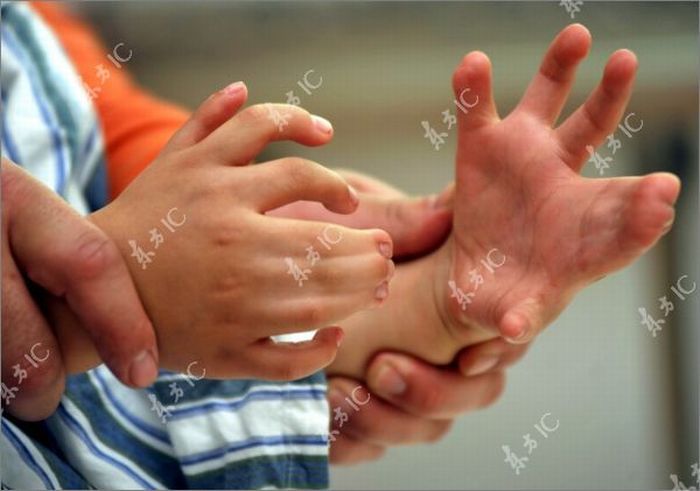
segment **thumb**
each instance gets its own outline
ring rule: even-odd
[[[437,248],[447,236],[451,228],[452,218],[452,203],[447,189],[440,197],[411,198],[398,195],[388,197],[380,196],[373,192],[358,192],[359,204],[355,212],[346,215],[342,215],[331,212],[316,202],[299,201],[267,212],[268,215],[283,217],[293,217],[299,219],[322,221],[357,229],[382,229],[389,233],[394,243],[394,257],[400,259],[426,254]]]
[[[355,213],[359,215],[366,214],[367,219],[374,219],[374,228],[381,228],[391,235],[394,245],[395,256],[402,257],[422,255],[432,251],[440,245],[451,229],[452,217],[452,210],[449,204],[441,202],[434,197],[412,198],[386,198],[382,199],[374,198],[366,199],[360,194],[360,205]]]

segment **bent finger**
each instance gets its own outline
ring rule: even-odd
[[[412,414],[423,417],[438,418],[450,418],[462,413],[485,407],[493,403],[502,393],[505,386],[505,375],[501,372],[489,373],[478,376],[466,378],[451,368],[439,368],[408,356],[394,353],[382,353],[371,361],[367,376],[370,389],[391,403]]]
[[[64,297],[92,338],[102,358],[118,378],[126,384],[138,387],[149,385],[157,375],[157,352],[155,334],[138,296],[125,263],[116,246],[100,229],[78,214],[53,193],[21,169],[8,167],[13,181],[3,188],[5,198],[11,201],[13,212],[8,228],[11,245],[18,265],[30,279],[57,297]],[[31,206],[26,206],[26,200],[31,200]]]
[[[300,379],[310,375],[324,368],[334,360],[343,335],[342,329],[338,327],[328,327],[318,331],[312,340],[296,343],[278,343],[268,339],[263,340],[252,346],[250,352],[251,358],[255,364],[255,377],[275,381],[290,381]]]
[[[3,396],[3,406],[6,411],[21,420],[34,421],[45,419],[53,413],[60,401],[65,386],[65,373],[63,367],[61,354],[53,334],[27,288],[24,281],[10,254],[8,245],[3,242],[2,305],[2,381],[8,389],[7,397]]]
[[[243,82],[235,82],[213,94],[198,107],[187,122],[176,132],[164,148],[164,152],[180,150],[196,144],[207,136],[236,114],[247,98],[247,88]]]
[[[241,111],[200,142],[206,153],[215,156],[217,161],[227,165],[246,165],[258,155],[269,142],[284,140],[292,140],[307,146],[318,146],[326,143],[332,138],[333,130],[332,125],[325,119],[316,115],[312,115],[302,108],[293,105],[266,103],[251,106]]]

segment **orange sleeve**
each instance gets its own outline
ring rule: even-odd
[[[171,136],[189,118],[189,111],[153,97],[137,86],[128,74],[124,63],[110,61],[108,55],[112,55],[112,50],[104,47],[92,29],[58,2],[41,2],[35,1],[30,4],[55,33],[87,88],[99,88],[99,92],[93,92],[93,101],[102,127],[105,143],[110,196],[114,198],[154,159]],[[122,60],[128,56],[129,47],[125,45],[117,51]]]

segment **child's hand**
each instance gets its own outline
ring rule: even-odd
[[[634,53],[622,49],[610,56],[601,83],[584,104],[561,125],[553,127],[570,91],[576,66],[586,55],[590,46],[590,35],[582,25],[572,25],[563,30],[551,44],[539,71],[518,106],[504,120],[499,119],[492,99],[490,62],[482,52],[467,54],[453,76],[453,85],[457,98],[467,88],[464,99],[473,106],[466,115],[459,111],[459,138],[456,162],[457,174],[453,233],[443,253],[446,267],[439,268],[435,281],[444,318],[461,345],[499,333],[513,342],[527,342],[559,314],[575,293],[588,284],[632,262],[657,241],[671,226],[681,182],[672,174],[658,173],[642,177],[585,179],[578,174],[589,157],[586,146],[596,147],[615,129],[629,98],[637,63]],[[475,292],[460,303],[453,287],[459,287],[463,293]],[[490,252],[492,274],[484,264]],[[474,292],[480,274],[483,281]]]
[[[380,304],[387,294],[387,281],[393,272],[391,237],[381,230],[360,231],[323,223],[264,216],[264,212],[298,200],[318,201],[334,212],[350,213],[358,206],[356,194],[338,174],[300,158],[288,158],[253,166],[246,165],[272,140],[291,139],[310,146],[327,143],[333,134],[329,123],[293,106],[267,104],[252,106],[229,118],[246,100],[246,88],[241,84],[211,96],[173,138],[162,153],[117,200],[93,216],[94,222],[112,237],[126,258],[132,275],[158,335],[161,367],[182,371],[195,359],[206,368],[208,377],[236,377],[274,379],[295,379],[311,373],[332,362],[343,332],[338,328],[322,329],[311,342],[293,344],[273,343],[269,336],[322,328],[359,310]]]

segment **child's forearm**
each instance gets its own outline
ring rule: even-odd
[[[446,267],[449,263],[443,256],[450,253],[450,247],[443,246],[437,251],[427,256],[398,266],[390,285],[390,295],[381,307],[356,313],[341,324],[345,332],[345,338],[336,359],[327,370],[329,374],[339,374],[363,379],[367,364],[373,355],[386,350],[404,352],[419,357],[428,362],[436,364],[449,364],[459,349],[464,346],[494,336],[478,328],[468,329],[466,336],[462,327],[460,337],[452,336],[453,328],[437,293],[435,278],[445,277],[437,269]]]

